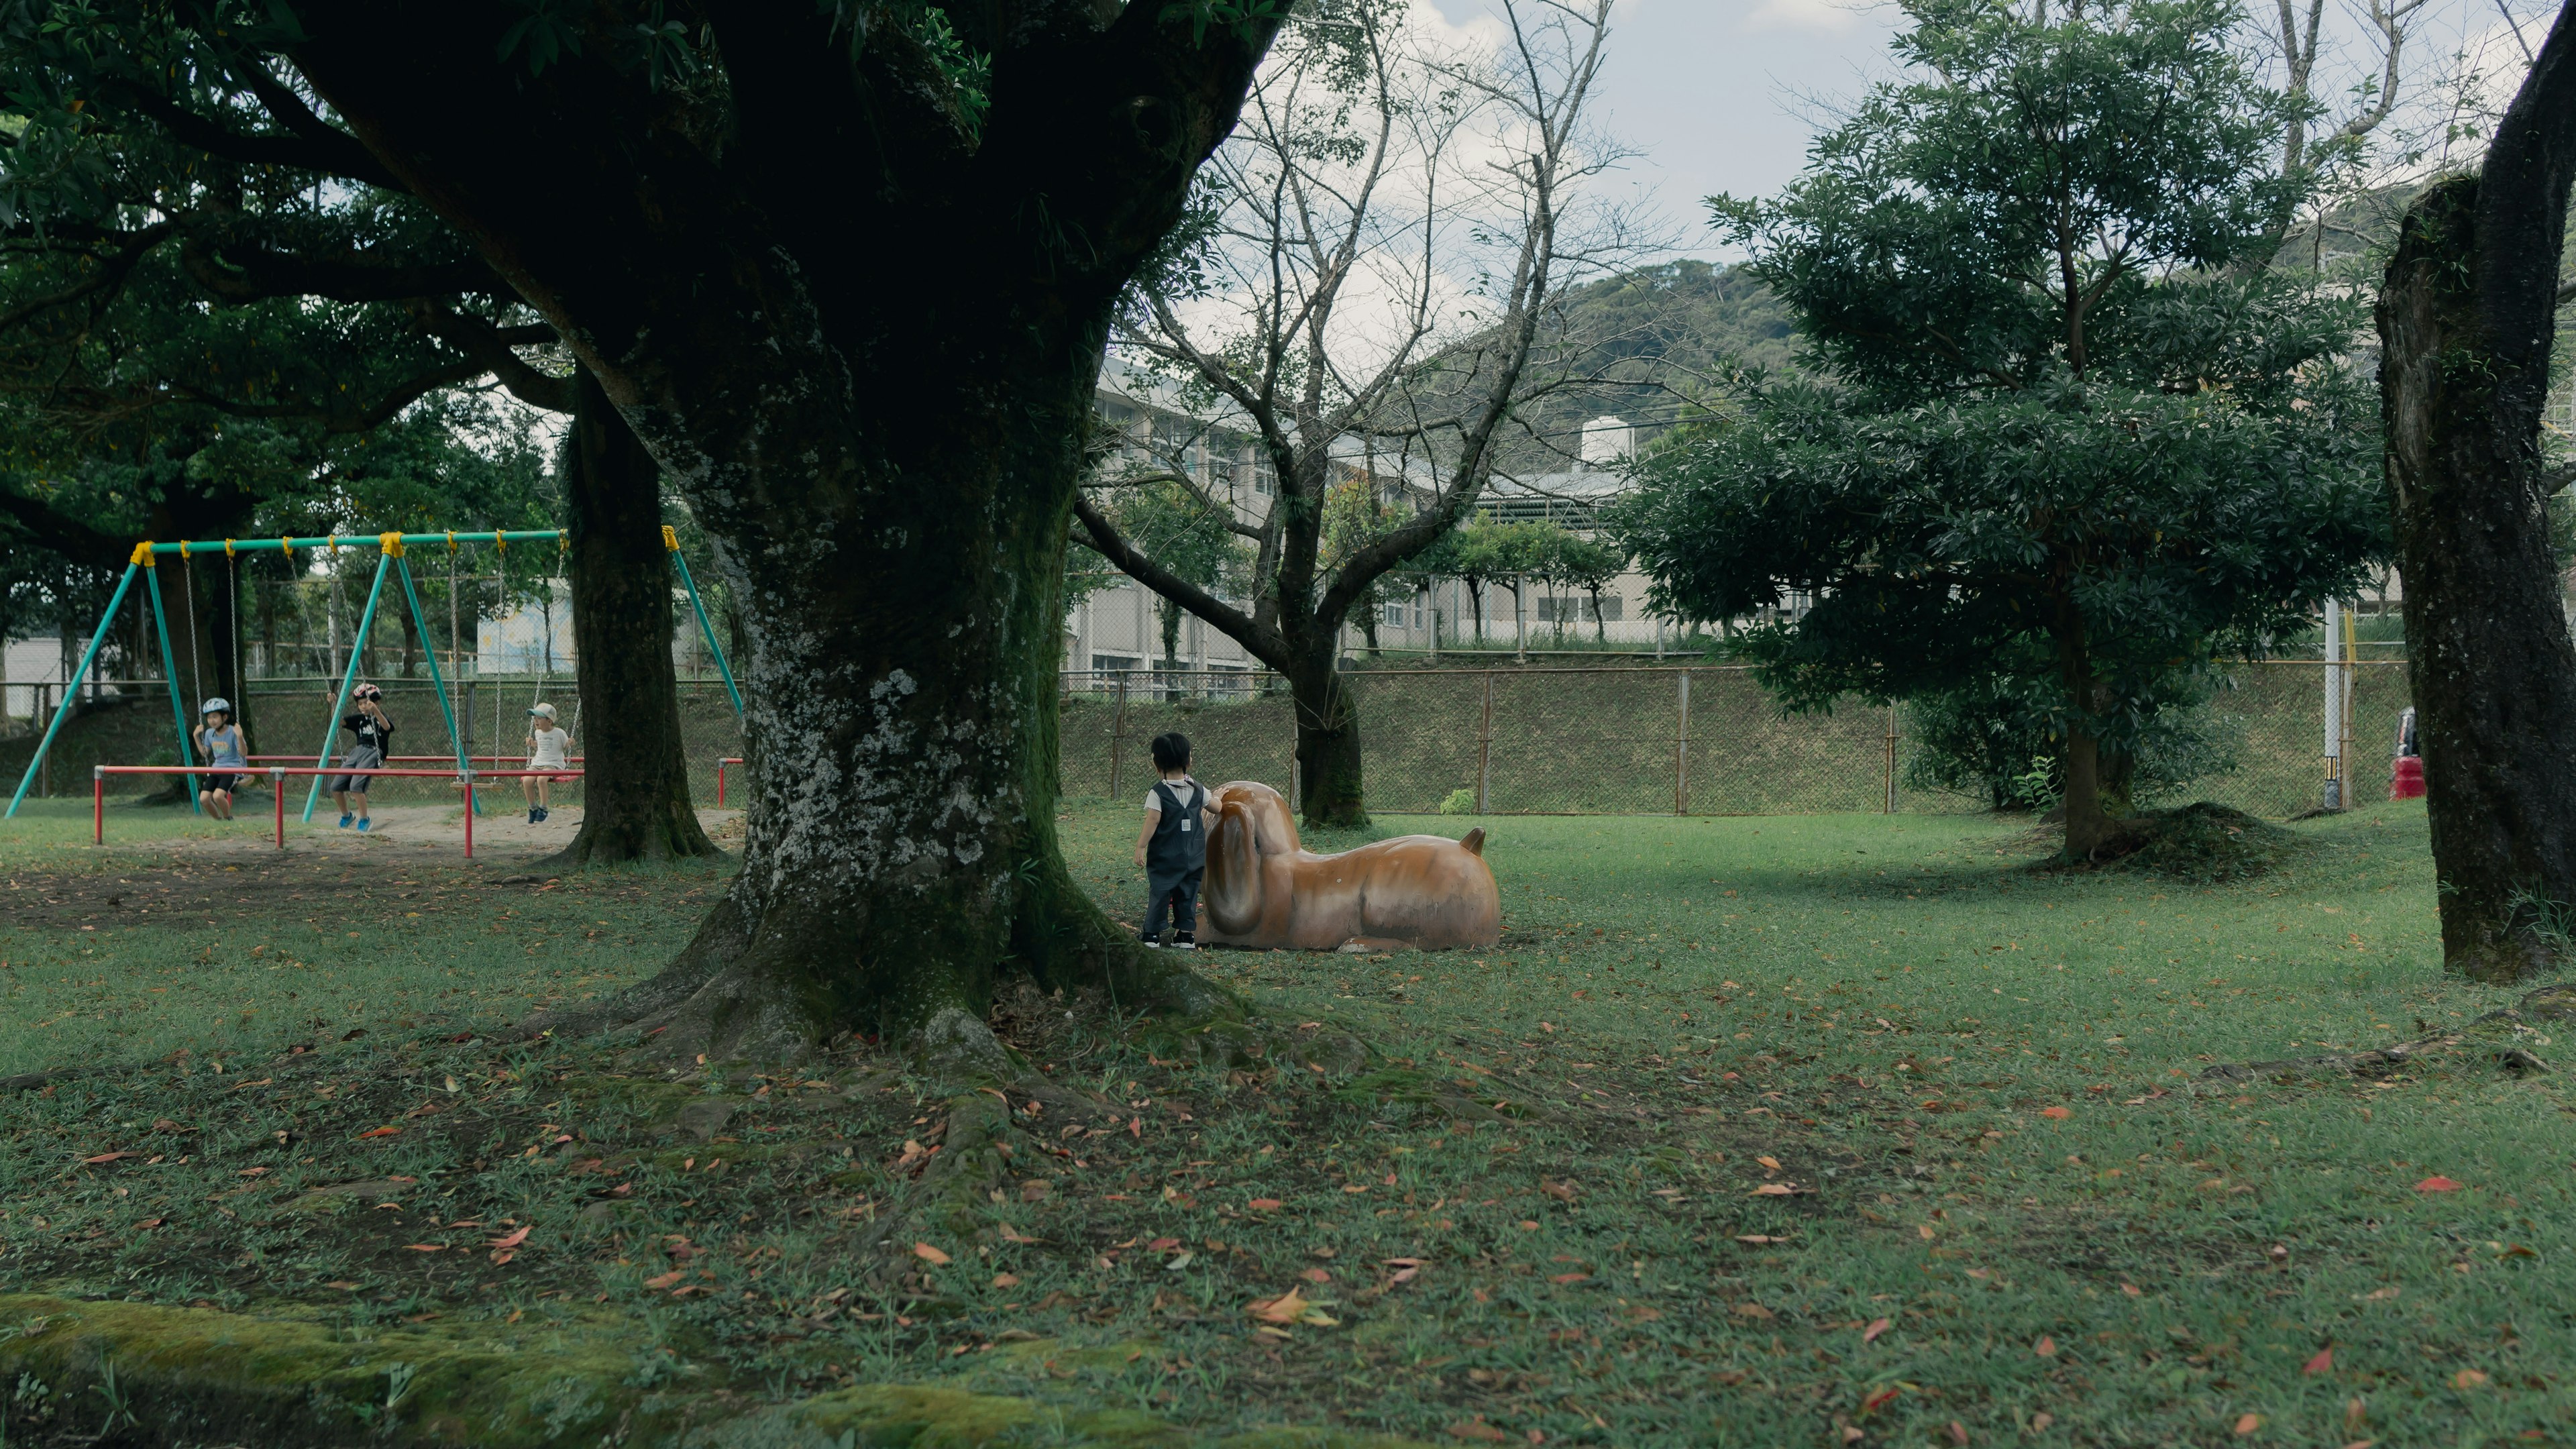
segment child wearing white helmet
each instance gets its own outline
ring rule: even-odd
[[[557,726],[557,709],[549,703],[538,703],[528,711],[531,722],[528,740],[528,770],[569,770],[568,754],[571,738],[569,732]],[[550,785],[557,779],[569,781],[577,777],[570,774],[554,776],[533,774],[522,777],[529,808],[529,823],[534,824],[546,821],[550,813]]]
[[[201,723],[194,732],[195,742],[206,763],[220,772],[202,775],[198,799],[207,812],[220,820],[232,820],[233,794],[243,775],[249,772],[247,734],[233,722],[229,699],[215,697],[204,700],[201,706]]]

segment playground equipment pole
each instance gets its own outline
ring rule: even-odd
[[[382,539],[385,555],[393,559],[400,573],[405,596],[417,629],[425,641],[429,636],[399,535],[388,533]],[[426,650],[433,685],[436,690],[455,751],[460,775],[468,772],[467,750],[458,730],[458,725],[439,670],[434,645]],[[470,814],[473,801],[470,787],[467,800]]]
[[[145,576],[167,682],[170,690],[178,746],[177,761],[184,766],[194,765],[193,751],[188,735],[184,705],[175,671],[175,663],[153,557],[149,552],[138,551],[140,562],[147,571]],[[191,787],[186,791],[193,813],[203,814],[203,806],[193,775],[184,782]],[[192,637],[192,650],[197,641]]]
[[[326,734],[314,766],[318,770],[327,766],[342,718],[341,711],[347,707],[365,642],[381,597],[384,582],[393,556],[380,554],[379,564],[362,618],[354,635],[337,701],[326,725]],[[317,773],[313,778],[306,805],[300,818],[301,823],[309,823],[318,802],[322,775]]]
[[[77,681],[87,677],[107,637],[107,625],[114,617],[148,554],[149,544],[138,546],[107,607],[76,672],[66,684],[64,700],[56,710],[3,819],[14,817],[48,754],[48,750],[68,717]]]
[[[676,565],[711,653],[717,662],[739,721],[744,711],[742,699],[723,652],[716,642],[708,616],[683,555],[679,551],[675,529],[669,525],[663,525],[662,531],[667,551]]]

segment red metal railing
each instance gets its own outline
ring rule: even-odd
[[[725,778],[725,767],[729,764],[742,764],[746,761],[741,757],[719,757],[716,766],[716,808],[724,808],[726,791]]]
[[[93,809],[94,845],[103,845],[104,815],[104,782],[108,775],[162,775],[265,774],[275,796],[275,841],[278,849],[285,849],[283,779],[290,776],[349,775],[376,777],[454,779],[465,788],[464,853],[469,860],[473,855],[476,804],[474,786],[484,780],[557,776],[582,772],[549,769],[473,770],[468,771],[388,768],[288,767],[271,765],[259,770],[211,766],[93,766]]]

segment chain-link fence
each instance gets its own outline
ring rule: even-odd
[[[1745,815],[1896,811],[1950,813],[1985,809],[1980,798],[1906,785],[1917,747],[1902,708],[1847,707],[1828,713],[1785,715],[1745,667],[1639,668],[1543,668],[1356,671],[1344,677],[1359,717],[1370,809],[1396,813],[1593,814],[1667,813]],[[2304,660],[2232,665],[2204,714],[2212,768],[2175,793],[2279,819],[2317,808],[2324,802],[2326,686],[2330,673],[2348,693],[2341,756],[2352,802],[2385,797],[2399,714],[2409,702],[2403,662],[2374,661],[2337,667]],[[1295,790],[1295,706],[1274,674],[1129,671],[1067,673],[1062,714],[1063,787],[1068,796],[1139,797],[1154,777],[1147,744],[1174,729],[1189,735],[1201,779],[1254,778]]]

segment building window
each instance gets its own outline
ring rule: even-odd
[[[1142,661],[1134,657],[1128,656],[1094,653],[1091,658],[1091,668],[1093,672],[1110,673],[1137,670]]]
[[[1254,447],[1249,455],[1255,495],[1270,496],[1277,492],[1277,480],[1274,464],[1264,448]]]

